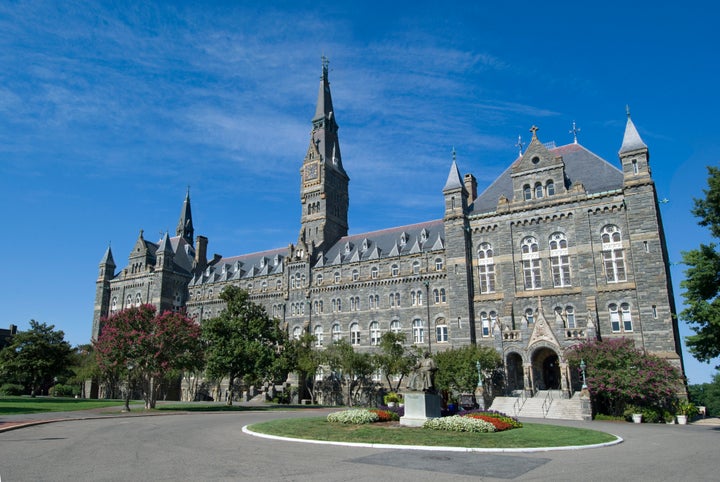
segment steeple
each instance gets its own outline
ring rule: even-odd
[[[112,279],[114,275],[114,271],[116,267],[113,257],[110,245],[109,244],[107,249],[99,264],[99,279]]]
[[[347,235],[348,230],[349,178],[343,167],[338,138],[338,127],[335,117],[328,77],[328,59],[322,56],[322,70],[315,114],[312,120],[312,128],[310,142],[300,171],[301,179],[301,200],[302,206],[301,227],[297,245],[304,243],[322,250],[327,249],[341,237]]]
[[[624,153],[641,149],[647,149],[647,145],[642,140],[631,118],[630,113],[629,106],[626,106],[627,121],[624,135],[622,145],[619,152],[620,156]]]
[[[193,243],[193,237],[194,231],[192,219],[189,190],[189,186],[188,186],[185,199],[182,208],[178,224],[176,230],[176,235],[183,237],[192,247]]]

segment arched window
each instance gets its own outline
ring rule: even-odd
[[[352,272],[352,280],[354,281],[358,281],[359,279],[359,271],[356,269],[355,268]]]
[[[524,200],[528,201],[532,199],[532,191],[530,186],[526,184],[523,188],[523,194]]]
[[[490,333],[492,335],[493,335],[496,328],[498,326],[497,321],[497,314],[494,310],[489,313]]]
[[[397,264],[393,264],[391,267],[391,276],[396,277],[399,275],[399,268]]]
[[[525,317],[528,324],[530,324],[534,323],[534,313],[532,309],[530,308],[529,308],[525,310]]]
[[[293,329],[293,335],[292,335],[294,340],[299,340],[301,336],[301,329],[299,326],[295,326]]]
[[[435,270],[438,271],[442,271],[444,267],[444,262],[442,258],[436,258],[435,261]]]
[[[142,297],[140,293],[137,293],[135,299],[135,306],[140,306],[142,303]]]
[[[555,195],[555,188],[554,183],[552,180],[548,180],[546,183],[545,189],[548,196],[552,196]]]
[[[340,341],[341,339],[341,330],[339,322],[332,325],[332,340],[333,342]]]
[[[619,228],[614,225],[607,225],[601,230],[602,252],[603,261],[607,282],[614,283],[626,281],[626,273],[624,257],[624,250],[622,246],[621,233]]]
[[[495,292],[495,270],[492,245],[488,243],[482,243],[479,248],[478,253],[478,272],[480,280],[480,289],[481,293],[490,293]]]
[[[541,183],[539,182],[535,184],[534,192],[535,190],[535,198],[539,199],[543,198],[543,187]]]
[[[399,320],[392,320],[390,324],[390,331],[397,334],[401,332],[401,326]]]
[[[565,309],[567,328],[573,329],[576,328],[576,324],[575,313],[574,308],[571,306],[567,306]]]
[[[420,273],[420,262],[416,260],[416,261],[413,262],[412,266],[413,274],[417,275],[418,274]]]
[[[261,290],[262,292],[266,292],[267,290],[267,281],[263,281],[261,284]]]
[[[488,315],[485,311],[480,313],[482,332],[482,337],[486,337],[490,336],[490,324]]]
[[[570,273],[570,267],[567,241],[564,233],[556,232],[551,235],[549,239],[550,257],[554,287],[566,287],[571,286]]]
[[[317,286],[322,285],[323,281],[323,276],[322,274],[318,274],[316,278],[316,284],[319,285]]]
[[[278,279],[277,281],[276,279],[276,290],[278,290],[278,291],[282,289],[282,280]]]
[[[370,338],[370,344],[374,346],[379,345],[380,341],[380,334],[379,323],[376,321],[372,321],[369,326]]]
[[[118,301],[116,296],[112,298],[110,310],[112,315],[113,314],[117,311],[117,303]]]
[[[541,289],[541,264],[539,256],[539,248],[537,241],[534,237],[527,237],[522,240],[521,247],[521,252],[524,281],[524,286],[526,290]]]
[[[419,319],[415,319],[412,324],[413,336],[413,343],[418,344],[424,343],[424,331],[423,322]]]
[[[334,282],[335,284],[339,284],[340,282],[340,274],[337,270],[334,274]]]
[[[126,299],[126,308],[128,308],[132,306],[132,295],[128,295]]]
[[[377,266],[373,266],[371,269],[371,278],[373,279],[377,279],[378,275],[378,268]]]
[[[323,346],[324,338],[323,327],[320,325],[316,325],[314,329],[315,342],[315,346],[317,347],[321,347]]]
[[[359,326],[357,322],[353,322],[350,326],[350,332],[351,344],[354,345],[359,345],[360,343],[360,331]]]

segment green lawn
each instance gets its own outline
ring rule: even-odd
[[[523,423],[523,428],[494,433],[468,433],[441,431],[419,428],[388,426],[377,424],[355,425],[331,424],[323,418],[304,418],[300,419],[283,419],[250,425],[251,430],[266,434],[296,438],[332,441],[366,443],[483,448],[522,448],[588,445],[615,441],[616,437],[607,433],[586,429],[540,424]]]
[[[114,406],[120,407],[124,404],[122,400],[99,400],[47,397],[0,397],[0,415],[21,414],[27,414],[45,412],[75,411]],[[131,402],[134,406],[143,402]]]
[[[236,404],[229,406],[224,403],[185,402],[180,403],[165,403],[156,405],[156,410],[165,411],[178,411],[201,412],[232,411],[259,411],[282,410],[317,409],[322,407],[317,405],[313,406],[303,405],[273,404],[245,406]]]

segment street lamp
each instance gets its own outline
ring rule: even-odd
[[[425,284],[426,290],[426,299],[428,326],[428,350],[430,354],[432,353],[431,344],[431,332],[430,309],[430,304],[429,285],[429,281],[425,281],[424,286]]]
[[[586,378],[586,365],[583,358],[582,360],[581,358],[580,367],[582,375],[582,389],[585,390],[587,389]]]

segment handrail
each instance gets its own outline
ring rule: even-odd
[[[524,405],[527,399],[527,395],[524,389],[520,391],[520,395],[517,398],[513,406],[514,415],[517,417],[519,413]]]
[[[543,417],[546,418],[553,400],[553,398],[552,394],[553,390],[548,390],[548,392],[543,403],[542,407]]]

